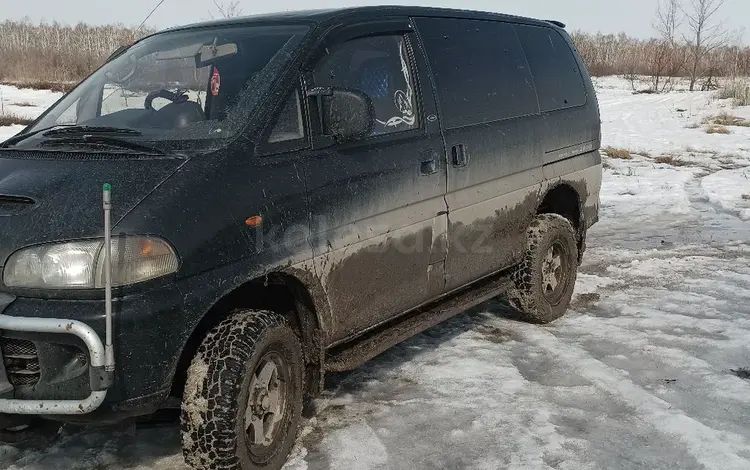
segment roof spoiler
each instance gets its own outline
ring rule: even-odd
[[[562,22],[555,20],[546,20],[547,22],[552,24],[560,28],[566,29],[566,24]]]

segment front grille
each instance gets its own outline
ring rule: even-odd
[[[13,386],[35,386],[40,380],[41,372],[37,350],[35,344],[29,341],[3,338],[0,342],[6,370],[9,380]]]

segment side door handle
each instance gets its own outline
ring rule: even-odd
[[[434,159],[424,160],[420,163],[420,173],[423,175],[431,175],[437,173],[438,169],[437,160],[433,158]]]
[[[420,170],[420,175],[431,175],[437,173],[439,170],[439,166],[438,161],[439,155],[434,151],[427,150],[427,151],[421,153]]]
[[[452,162],[454,167],[464,167],[468,165],[469,161],[469,155],[465,145],[463,144],[457,144],[452,147]]]

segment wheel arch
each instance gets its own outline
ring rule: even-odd
[[[584,225],[583,220],[582,199],[576,189],[571,185],[564,182],[560,182],[548,188],[541,201],[537,210],[537,215],[551,213],[560,215],[568,219],[577,231]]]
[[[313,391],[321,386],[325,343],[328,321],[325,315],[327,303],[327,297],[321,295],[323,291],[315,277],[300,270],[286,269],[272,272],[239,285],[222,296],[204,314],[193,330],[182,348],[173,379],[171,396],[181,397],[184,387],[188,368],[206,334],[230,314],[238,309],[269,310],[284,316],[298,335],[301,340],[309,383]]]
[[[577,237],[579,256],[579,264],[582,260],[586,245],[586,223],[584,219],[584,211],[583,206],[585,199],[573,185],[564,181],[560,181],[548,187],[537,209],[537,215],[549,213],[560,215],[570,221],[575,231]]]

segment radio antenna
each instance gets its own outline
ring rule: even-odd
[[[159,2],[151,11],[142,22],[138,27],[136,30],[136,33],[141,30],[141,29],[154,13],[164,2],[166,0],[160,0]]]

